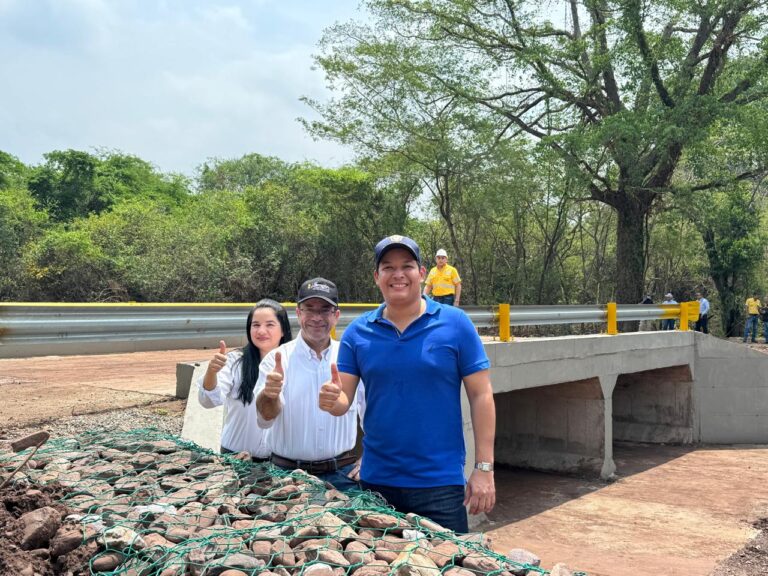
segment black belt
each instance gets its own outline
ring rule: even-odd
[[[257,463],[262,463],[270,461],[268,457],[263,458],[252,456],[251,458],[252,462]],[[219,451],[223,454],[236,454],[238,453],[234,451],[226,448],[222,446]]]
[[[335,471],[356,461],[357,457],[352,451],[348,451],[330,459],[318,461],[305,461],[288,459],[273,453],[270,459],[273,464],[279,467],[293,470],[300,469],[312,474],[323,474]]]

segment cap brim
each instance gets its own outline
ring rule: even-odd
[[[323,300],[333,305],[334,306],[338,307],[338,303],[334,301],[328,297],[319,295],[311,295],[297,301],[297,304],[299,304],[310,299],[315,299],[315,298]]]

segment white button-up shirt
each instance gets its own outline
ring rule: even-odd
[[[269,431],[261,429],[258,425],[255,404],[256,391],[254,390],[254,399],[246,405],[238,398],[242,376],[242,351],[234,350],[227,354],[227,362],[217,375],[217,386],[210,391],[204,389],[202,378],[198,383],[198,401],[204,408],[212,408],[224,405],[226,413],[221,439],[221,446],[234,452],[247,451],[254,457],[265,458],[272,452],[268,441]]]
[[[330,346],[319,355],[306,344],[300,333],[296,339],[282,345],[265,356],[260,366],[260,373],[255,392],[256,396],[265,388],[266,375],[275,369],[275,352],[280,351],[284,377],[283,386],[280,396],[281,411],[274,420],[265,420],[259,414],[258,425],[270,429],[270,443],[274,454],[291,460],[318,461],[335,457],[354,448],[356,443],[358,414],[362,415],[364,411],[364,393],[362,382],[358,385],[358,393],[348,412],[340,418],[319,409],[319,395],[321,386],[331,378],[330,363],[338,361],[339,341],[331,340]]]
[[[699,310],[700,315],[708,314],[710,308],[710,304],[708,300],[706,298],[702,297],[699,301],[700,305],[700,309]]]

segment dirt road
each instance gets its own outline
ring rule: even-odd
[[[145,405],[167,399],[175,394],[176,362],[207,360],[212,353],[208,350],[176,350],[171,351],[83,356],[55,356],[20,359],[0,359],[0,397],[6,401],[0,402],[0,429],[10,425],[17,427],[79,414]]]
[[[719,562],[738,550],[757,532],[750,522],[768,516],[768,490],[764,489],[768,470],[768,450],[764,447],[616,446],[615,456],[621,477],[613,483],[522,471],[500,470],[496,475],[499,500],[484,529],[493,536],[497,550],[503,553],[514,547],[527,548],[541,556],[546,568],[559,561],[595,576],[634,576],[641,574],[706,576]],[[211,350],[185,350],[92,356],[54,357],[0,361],[0,428],[68,418],[75,414],[167,401],[175,392],[175,367],[177,362],[207,360]]]
[[[634,576],[641,574],[707,575],[724,559],[742,547],[758,531],[751,525],[754,520],[768,515],[768,491],[764,489],[768,466],[768,451],[763,447],[716,447],[692,448],[669,446],[625,446],[616,448],[617,465],[624,475],[612,484],[547,474],[521,471],[504,471],[497,474],[497,489],[501,497],[485,528],[492,535],[499,552],[506,552],[512,547],[528,548],[551,562],[560,560],[593,576]]]

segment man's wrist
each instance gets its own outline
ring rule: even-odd
[[[482,462],[476,462],[473,469],[485,472],[493,472],[494,468],[494,462],[487,462],[480,461]]]

